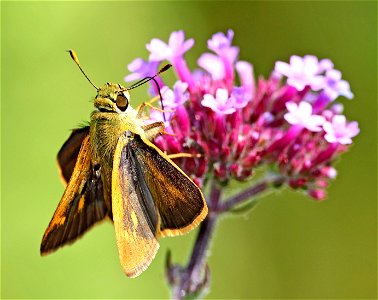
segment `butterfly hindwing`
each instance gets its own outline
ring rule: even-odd
[[[158,215],[151,194],[148,189],[142,175],[129,142],[131,142],[124,136],[120,136],[115,152],[112,175],[112,208],[114,225],[115,229],[117,246],[122,267],[127,276],[132,277],[136,277],[146,269],[154,258],[159,246],[156,236],[158,225]]]
[[[47,228],[43,237],[40,250],[42,255],[47,254],[66,244],[73,242],[98,221],[104,219],[107,214],[107,210],[103,196],[103,187],[100,174],[91,166],[89,135],[85,135],[76,160],[75,165],[62,198]]]
[[[70,136],[67,140],[63,145],[58,153],[57,158],[58,165],[60,169],[61,176],[65,183],[67,184],[73,172],[78,155],[83,141],[85,137],[89,135],[89,126],[86,127],[75,129],[72,132]]]

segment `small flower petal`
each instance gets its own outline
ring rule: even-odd
[[[327,122],[323,124],[323,128],[326,133],[324,137],[329,143],[333,143],[348,144],[352,143],[352,137],[356,136],[359,132],[358,123],[354,122],[347,124],[346,119],[344,115],[336,115],[332,118],[332,122]]]
[[[239,48],[235,46],[232,46],[232,41],[234,34],[233,30],[228,30],[227,35],[227,37],[224,33],[220,32],[214,34],[210,40],[208,40],[208,48],[214,52],[220,57],[228,62],[228,64],[233,64],[235,61],[239,53]]]
[[[177,81],[174,85],[173,90],[169,89],[166,85],[162,89],[161,87],[161,92],[163,99],[164,107],[168,109],[174,109],[181,105],[182,105],[187,101],[189,97],[189,93],[186,91],[188,87],[187,83],[181,81]]]
[[[159,39],[152,39],[150,43],[146,45],[147,50],[149,50],[150,54],[149,59],[152,61],[157,61],[168,60],[172,62],[175,58],[181,56],[193,46],[195,40],[191,39],[185,41],[185,36],[184,31],[176,31],[171,33],[168,44],[167,44]]]
[[[252,64],[249,63],[245,61],[238,61],[235,65],[235,67],[238,73],[240,78],[247,97],[248,97],[252,98],[254,94],[255,90],[255,84]]]
[[[341,72],[337,70],[333,69],[332,70],[328,70],[325,75],[324,82],[324,92],[332,101],[341,95],[349,99],[353,99],[353,94],[350,90],[350,87],[348,82],[344,80],[341,79]]]
[[[128,66],[129,71],[133,73],[128,75],[123,79],[127,82],[133,81],[136,80],[143,78],[147,76],[152,76],[157,73],[158,63],[159,62],[148,62],[140,58],[136,58],[138,59],[133,60]]]
[[[150,43],[146,45],[147,50],[150,51],[149,61],[162,61],[166,59],[169,59],[172,55],[172,49],[164,42],[159,39],[153,38]]]
[[[320,74],[325,68],[329,68],[331,62],[326,60],[322,60],[320,64],[317,57],[312,55],[307,55],[303,57],[304,58],[294,55],[290,59],[290,65],[282,62],[276,62],[275,67],[275,72],[279,73],[287,77],[287,83],[291,86],[295,87],[298,91],[302,91],[306,86],[310,86],[314,91],[320,90],[324,84],[323,80],[325,79]]]
[[[329,59],[324,59],[320,60],[318,67],[318,73],[323,73],[325,71],[333,69],[334,65],[332,61]]]
[[[250,99],[251,99],[249,94],[245,93],[245,92],[243,87],[234,87],[232,92],[231,95],[234,105],[232,105],[236,108],[244,108],[248,103]]]
[[[234,33],[232,30],[228,30],[227,35],[227,37],[224,33],[220,32],[214,34],[210,40],[208,40],[208,48],[213,51],[219,55],[222,50],[231,46]]]
[[[312,115],[312,108],[311,104],[303,101],[298,104],[291,102],[286,103],[286,107],[289,112],[284,115],[285,120],[292,125],[299,125],[304,127],[310,131],[316,132],[322,130],[321,126],[325,121],[325,117],[317,115]]]
[[[225,76],[225,67],[223,61],[217,56],[213,54],[207,53],[201,55],[197,62],[199,66],[206,70],[207,72],[211,74],[213,80],[222,80]]]
[[[205,94],[202,101],[201,102],[202,106],[204,106],[210,108],[215,112],[222,115],[230,114],[235,113],[236,109],[234,105],[234,100],[232,97],[228,98],[228,91],[225,89],[218,88],[216,92],[216,96],[214,99],[214,96],[210,94]]]

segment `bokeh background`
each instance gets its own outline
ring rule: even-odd
[[[164,263],[167,250],[172,249],[174,261],[184,263],[188,257],[196,232],[181,237],[161,239],[161,248],[149,269],[136,279],[126,278],[120,267],[112,224],[108,221],[97,226],[72,246],[66,247],[47,257],[39,257],[39,242],[63,192],[55,161],[56,154],[72,128],[89,119],[95,91],[78,70],[65,51],[68,47],[75,49],[85,70],[97,85],[107,82],[122,82],[127,72],[127,64],[137,57],[148,58],[145,44],[155,37],[166,40],[172,30],[184,29],[187,37],[196,38],[195,46],[187,55],[190,66],[194,68],[196,60],[206,49],[206,41],[213,33],[231,28],[235,31],[234,44],[241,48],[240,58],[254,63],[256,74],[269,75],[276,60],[287,61],[291,55],[314,54],[321,58],[330,58],[350,83],[355,96],[354,100],[342,99],[348,119],[359,120],[361,131],[352,148],[337,164],[339,175],[329,188],[328,200],[318,204],[302,194],[288,190],[266,196],[255,211],[241,217],[229,217],[221,220],[212,244],[209,262],[212,273],[212,284],[208,298],[376,298],[377,286],[377,138],[377,3],[356,1],[286,2],[146,2],[1,2],[1,8],[1,212],[1,298],[167,298],[169,294],[164,277]],[[147,99],[146,86],[133,91],[134,106]]]

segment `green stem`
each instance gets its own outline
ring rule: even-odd
[[[284,184],[285,178],[281,176],[276,177],[266,178],[259,183],[253,186],[248,188],[240,193],[227,199],[220,204],[217,208],[218,208],[217,213],[223,213],[229,211],[236,206],[261,193],[268,189],[269,187]]]
[[[209,213],[200,226],[199,229],[189,262],[185,268],[181,269],[179,280],[175,280],[178,284],[174,288],[172,292],[172,297],[175,299],[194,299],[199,297],[204,291],[209,281],[209,273],[206,262],[207,254],[210,243],[211,242],[216,222],[218,218],[217,209],[221,195],[221,191],[216,182],[213,182],[211,188],[208,204]]]

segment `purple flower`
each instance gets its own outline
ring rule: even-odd
[[[332,69],[334,68],[334,66],[333,62],[329,59],[323,59],[319,61],[318,68],[318,72],[319,74]]]
[[[284,115],[285,120],[292,125],[299,125],[304,127],[310,131],[316,132],[321,131],[321,127],[325,121],[325,117],[317,115],[312,115],[312,106],[308,103],[303,101],[298,104],[291,102],[286,103],[286,107],[289,112]]]
[[[194,82],[190,71],[185,61],[183,56],[185,52],[189,50],[194,44],[194,40],[192,39],[185,41],[185,36],[184,31],[180,30],[181,31],[172,32],[169,38],[168,44],[167,44],[159,39],[152,39],[150,43],[145,46],[150,52],[149,61],[155,61],[160,62],[164,60],[170,61],[177,73],[180,79],[188,83],[190,89],[194,89]]]
[[[192,39],[185,41],[183,31],[172,32],[168,44],[158,39],[154,39],[146,46],[150,53],[150,63],[160,64],[162,60],[169,60],[179,79],[172,88],[164,86],[161,91],[166,112],[166,131],[170,134],[163,134],[155,138],[154,144],[167,154],[189,153],[193,156],[174,158],[175,163],[197,184],[208,192],[207,202],[210,216],[204,222],[215,220],[219,214],[229,211],[239,205],[244,208],[248,198],[255,196],[268,188],[275,189],[283,185],[303,190],[316,201],[325,199],[328,182],[336,177],[337,172],[333,164],[340,154],[348,150],[351,140],[359,131],[357,122],[347,123],[346,118],[340,114],[341,107],[336,103],[329,104],[340,95],[352,98],[348,82],[341,80],[341,73],[334,69],[333,63],[328,59],[319,60],[314,55],[292,56],[289,63],[277,62],[274,70],[266,80],[261,75],[255,83],[252,64],[244,61],[236,61],[240,49],[232,45],[234,33],[231,29],[225,34],[220,32],[213,35],[207,44],[212,53],[205,53],[200,56],[197,62],[201,68],[192,72],[187,66],[184,54],[194,43]],[[172,290],[186,296],[193,298],[206,284],[186,281],[193,273],[186,268],[169,263],[167,273]],[[251,183],[247,189],[228,199],[223,199],[223,191],[233,179],[241,181],[252,180],[262,181],[255,184]],[[192,258],[197,256],[197,249],[205,250],[200,243],[209,241],[203,239],[202,230],[210,230],[211,226],[203,226],[200,231]],[[151,110],[151,118],[157,121],[164,121],[161,111]],[[142,67],[145,62],[140,60],[133,68],[134,72],[146,73]],[[262,170],[261,175],[253,176],[256,169]],[[182,287],[188,283],[191,291]],[[203,258],[196,263],[203,265]]]
[[[304,188],[308,194],[317,199],[323,199],[328,181],[334,177],[335,170],[331,165],[337,157],[349,148],[345,145],[358,131],[357,123],[337,122],[335,115],[340,115],[340,105],[336,102],[330,104],[338,95],[351,96],[349,85],[341,79],[341,75],[329,59],[319,59],[312,55],[300,56],[292,56],[289,63],[277,62],[271,75],[266,79],[261,77],[255,82],[252,63],[236,60],[240,49],[232,45],[234,32],[230,30],[226,33],[216,33],[208,41],[208,48],[213,52],[200,55],[197,63],[201,68],[193,71],[187,66],[184,54],[194,43],[192,39],[185,41],[184,31],[173,32],[167,43],[154,38],[146,47],[150,52],[150,63],[138,60],[132,64],[134,73],[146,74],[151,66],[156,70],[161,61],[166,59],[171,62],[179,78],[171,88],[167,86],[161,89],[167,122],[164,123],[172,135],[162,135],[154,141],[161,149],[169,154],[184,153],[202,154],[199,158],[182,159],[176,160],[179,166],[200,185],[207,182],[208,177],[225,184],[231,179],[247,180],[258,166],[267,165],[282,175],[289,186],[293,188]],[[150,116],[156,120],[163,120],[163,113],[153,110]],[[235,74],[239,77],[236,81]]]
[[[353,99],[353,94],[350,90],[350,86],[348,82],[344,80],[341,79],[341,72],[337,70],[333,69],[332,70],[328,70],[325,75],[324,82],[324,92],[330,99],[332,101],[338,97],[340,95],[341,95],[349,99]]]
[[[136,58],[138,59],[133,60],[128,66],[129,71],[133,73],[128,75],[123,79],[127,82],[128,82],[140,79],[148,76],[152,76],[156,74],[157,72],[159,62],[148,62],[140,58]]]
[[[332,122],[326,122],[323,126],[326,133],[324,138],[330,143],[339,143],[344,145],[352,143],[352,137],[356,136],[359,132],[358,123],[356,122],[351,122],[347,125],[346,119],[344,115],[336,115],[332,117]]]
[[[229,102],[233,102],[233,107],[240,109],[240,108],[244,108],[248,103],[250,99],[250,95],[247,93],[245,93],[245,89],[242,87],[234,87],[232,92],[231,95],[231,101]]]
[[[210,40],[208,40],[208,48],[217,54],[208,53],[204,53],[198,60],[198,65],[205,69],[211,75],[213,80],[216,81],[224,80],[223,84],[230,88],[234,79],[234,64],[238,55],[239,51],[239,47],[232,46],[233,31],[228,29],[227,36],[221,32],[214,34]]]
[[[331,112],[334,114],[342,114],[344,110],[344,108],[343,104],[339,103],[337,103],[333,104],[330,108]]]
[[[216,55],[209,53],[205,53],[200,56],[200,57],[197,62],[199,66],[206,70],[211,76],[213,80],[220,80],[224,79],[225,75],[225,67],[223,61]]]
[[[234,102],[232,98],[229,98],[227,90],[219,88],[216,92],[216,96],[214,99],[214,96],[210,94],[205,94],[202,101],[201,102],[202,106],[208,107],[218,114],[223,115],[231,114],[235,112],[236,110],[234,106]]]
[[[184,82],[180,81],[177,81],[174,85],[173,91],[166,86],[165,86],[161,89],[161,93],[163,98],[164,107],[168,109],[174,109],[181,105],[182,105],[187,101],[189,97],[189,93],[187,92],[188,84]]]
[[[285,63],[280,61],[276,62],[275,67],[276,72],[283,75],[287,77],[287,83],[291,86],[295,87],[298,91],[302,91],[306,86],[310,86],[313,90],[318,91],[323,87],[323,77],[319,75],[321,71],[324,71],[324,68],[329,68],[330,66],[328,60],[319,62],[316,56],[311,55],[307,55],[302,58],[298,56],[294,55],[290,59],[290,64]]]
[[[222,57],[227,58],[230,62],[234,62],[239,52],[239,48],[234,46],[232,46],[232,41],[234,34],[233,30],[228,30],[227,35],[227,36],[223,33],[221,32],[214,34],[207,44],[209,49],[211,50],[219,56]]]
[[[168,44],[159,39],[152,39],[150,43],[146,47],[150,52],[149,61],[159,61],[168,60],[172,62],[173,59],[177,57],[183,56],[185,52],[189,50],[194,44],[194,40],[192,39],[185,41],[185,36],[184,31],[180,30],[181,31],[176,31],[171,33]]]
[[[249,63],[245,61],[238,61],[235,65],[235,67],[237,71],[241,81],[243,87],[247,97],[252,98],[254,94],[255,90],[254,88],[255,84],[252,64]]]
[[[164,112],[164,116],[162,112],[151,108],[149,118],[146,123],[147,124],[153,123],[156,122],[163,122],[164,124],[165,130],[166,132],[170,132],[171,131],[170,128],[171,127],[170,122],[173,115],[173,112],[167,111]],[[165,119],[164,121],[164,117],[165,115]]]

